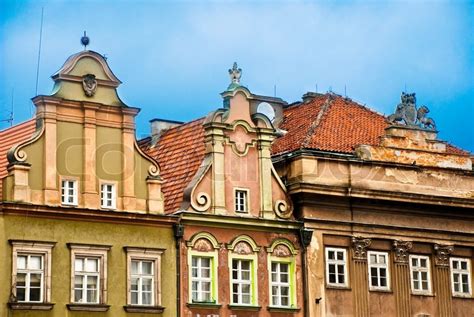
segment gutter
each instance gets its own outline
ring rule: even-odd
[[[180,248],[182,240],[184,233],[184,227],[181,223],[181,218],[178,222],[174,224],[174,234],[176,242],[176,286],[177,294],[176,292],[177,299],[177,303],[176,317],[181,317],[181,248]]]
[[[303,280],[303,287],[304,299],[303,297],[304,305],[304,316],[310,316],[309,314],[308,283],[308,279],[307,268],[308,270],[307,261],[307,257],[306,259],[307,254],[306,252],[307,248],[310,244],[312,239],[313,231],[301,227],[300,232],[300,241],[303,248],[301,253],[302,257],[302,262],[303,270],[302,268]],[[319,301],[316,302],[319,304]]]

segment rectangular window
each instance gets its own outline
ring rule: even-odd
[[[51,294],[51,257],[52,249],[56,243],[52,242],[34,242],[15,240],[10,240],[12,247],[12,291],[13,301],[19,305],[22,303],[49,303]]]
[[[463,258],[450,258],[450,259],[452,290],[454,296],[471,296],[471,277],[470,260]]]
[[[427,294],[431,293],[430,272],[430,261],[428,256],[414,255],[410,255],[410,265],[411,285],[413,293]]]
[[[208,257],[192,256],[191,275],[192,297],[192,302],[212,302],[212,297],[211,295],[212,291],[212,278],[211,274],[212,266],[212,258]]]
[[[153,297],[154,289],[153,291],[154,279],[154,263],[151,261],[135,260],[131,260],[131,304],[134,305],[154,305],[153,301]]]
[[[106,296],[107,292],[107,256],[110,246],[106,246],[79,244],[75,244],[69,243],[68,245],[71,250],[71,263],[73,264],[71,268],[71,304],[67,305],[70,309],[76,304],[105,304],[107,300]]]
[[[111,209],[115,209],[116,207],[116,195],[115,184],[107,184],[103,183],[105,184],[101,184],[101,208]]]
[[[346,250],[339,248],[326,248],[326,274],[327,284],[331,286],[344,287],[348,286],[347,270],[346,257]]]
[[[272,306],[281,307],[290,307],[290,263],[275,262],[271,262],[271,300]]]
[[[238,212],[244,213],[248,212],[248,191],[246,190],[239,189],[235,189],[235,211]]]
[[[19,253],[17,256],[16,267],[17,271],[16,278],[16,298],[18,302],[43,302],[44,277],[44,258],[42,255],[30,254],[25,254]]]
[[[77,205],[77,181],[75,180],[69,180],[63,179],[61,182],[61,201],[63,205]]]
[[[390,290],[389,281],[389,266],[388,261],[389,257],[387,252],[381,252],[369,251],[368,254],[369,264],[368,262],[369,278],[369,283],[370,289],[375,290]]]
[[[74,274],[74,303],[99,303],[100,275],[99,262],[99,258],[89,257],[76,257],[74,264],[75,265]]]
[[[232,277],[231,281],[232,287],[232,300],[233,304],[244,305],[248,305],[252,304],[251,282],[252,270],[252,260],[232,259]]]

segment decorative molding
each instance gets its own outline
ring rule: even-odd
[[[352,237],[353,258],[355,260],[367,260],[367,249],[371,244],[371,239],[360,237]]]
[[[288,257],[293,256],[298,254],[298,251],[294,246],[289,240],[280,238],[281,239],[276,239],[272,242],[271,246],[266,248],[266,251],[271,254],[278,257]]]
[[[69,310],[72,311],[80,311],[99,312],[105,312],[109,310],[110,305],[102,304],[72,304],[72,303],[66,305]]]
[[[199,232],[192,236],[190,240],[186,243],[187,246],[194,249],[197,247],[197,242],[201,239],[207,240],[210,244],[213,249],[220,249],[220,245],[215,237],[211,234],[207,232]]]
[[[233,239],[231,243],[227,244],[227,249],[233,251],[234,253],[241,254],[249,254],[251,253],[260,251],[260,247],[257,246],[257,245],[252,238],[246,235],[242,235]],[[246,247],[247,245],[248,250],[242,249]]]
[[[11,310],[38,310],[47,311],[52,310],[55,304],[53,303],[41,303],[21,302],[8,302],[8,305]]]
[[[449,267],[449,258],[450,254],[454,251],[454,246],[452,245],[444,245],[436,244],[434,245],[435,255],[435,265],[438,266]]]
[[[97,89],[97,81],[95,75],[91,74],[86,74],[85,76],[84,74],[82,81],[82,85],[84,92],[87,97],[93,97]]]
[[[31,138],[26,141],[16,145],[11,148],[7,153],[7,157],[9,164],[14,164],[26,162],[27,156],[26,152],[21,149],[31,144],[36,142],[43,134],[45,130],[45,125],[42,119],[36,119],[36,128]]]
[[[401,263],[408,264],[409,256],[409,251],[412,249],[413,245],[411,241],[394,240],[393,242],[394,258],[394,262],[397,263]]]

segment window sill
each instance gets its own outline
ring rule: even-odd
[[[246,305],[234,304],[230,304],[229,303],[228,308],[234,310],[251,311],[260,311],[261,307],[262,306]]]
[[[223,305],[210,302],[194,302],[192,303],[187,303],[187,306],[190,308],[195,308],[212,309],[219,309]]]
[[[125,305],[127,306],[123,306],[123,307],[126,312],[133,313],[155,313],[153,314],[162,313],[165,309],[165,307],[161,306],[154,306],[134,305]]]
[[[336,285],[334,285],[326,284],[326,288],[329,289],[340,290],[344,290],[351,291],[351,288],[349,286],[345,286],[341,285],[342,286]]]
[[[291,313],[296,313],[300,311],[300,308],[290,307],[284,307],[268,306],[267,309],[270,312],[274,312]]]
[[[390,289],[379,289],[375,288],[371,289],[369,287],[369,291],[372,292],[388,293],[392,293],[394,292]]]
[[[67,308],[71,311],[83,311],[100,312],[104,312],[109,310],[110,305],[102,304],[85,304],[73,303],[71,304],[66,304]]]
[[[22,302],[9,302],[8,305],[12,310],[51,310],[55,304],[53,303],[42,303]]]
[[[411,295],[416,296],[422,296],[431,297],[435,297],[434,293],[430,293],[426,292],[427,293],[417,292],[413,292],[412,290]]]
[[[474,299],[471,294],[453,294],[452,297],[458,299]]]

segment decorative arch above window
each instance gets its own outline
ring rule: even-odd
[[[227,249],[237,254],[251,254],[260,251],[260,249],[252,238],[246,235],[242,235],[233,239],[231,243],[227,244]]]
[[[186,243],[186,245],[194,250],[199,251],[205,252],[208,251],[212,251],[215,249],[219,249],[220,245],[215,237],[211,234],[207,232],[199,232],[192,236],[190,240]]]
[[[272,242],[271,246],[266,248],[267,253],[269,253],[274,256],[279,257],[289,257],[294,256],[298,254],[298,251],[290,241],[286,239],[280,238],[281,239],[277,239]]]

